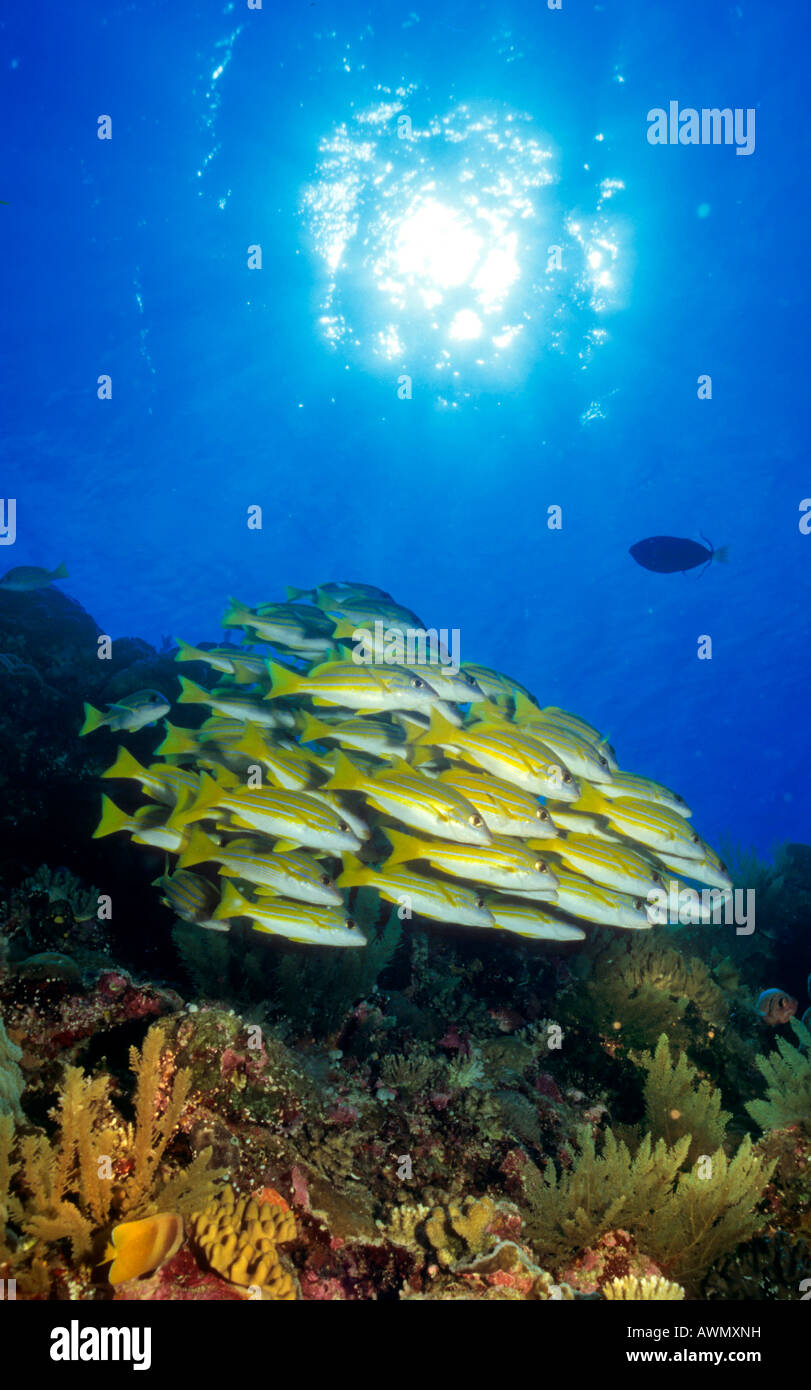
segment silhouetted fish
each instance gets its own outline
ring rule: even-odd
[[[653,536],[636,543],[628,551],[640,566],[657,573],[669,573],[682,572],[708,563],[714,560],[726,563],[728,556],[728,546],[715,550],[709,542],[706,547],[695,540],[666,536]]]

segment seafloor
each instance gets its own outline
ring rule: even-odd
[[[806,934],[811,923],[811,846],[781,845],[771,862],[725,847],[735,884],[756,892],[757,927],[750,936],[722,926],[658,927],[646,933],[595,929],[580,943],[526,942],[403,921],[365,889],[353,908],[370,939],[364,952],[295,947],[235,927],[225,936],[176,919],[151,883],[164,869],[163,855],[118,836],[94,841],[104,770],[119,740],[105,731],[80,741],[82,701],[102,705],[136,689],[176,687],[173,656],[135,638],[116,640],[110,661],[96,659],[98,625],[72,599],[51,590],[0,594],[0,1217],[0,1279],[15,1279],[17,1298],[126,1300],[683,1298],[713,1300],[794,1299],[811,1266],[811,1036],[796,1019],[767,1021],[755,1006],[762,991],[775,987],[808,1007]],[[136,757],[149,761],[154,729],[126,738]]]

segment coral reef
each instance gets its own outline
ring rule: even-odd
[[[610,1300],[659,1301],[676,1301],[685,1299],[685,1290],[679,1285],[660,1277],[645,1277],[640,1279],[635,1276],[628,1276],[611,1281],[602,1288],[603,1297]]]
[[[270,1301],[291,1301],[296,1299],[295,1284],[290,1273],[282,1264],[277,1247],[296,1239],[295,1221],[286,1202],[275,1193],[271,1196],[261,1193],[258,1198],[246,1196],[237,1199],[229,1183],[205,1209],[192,1215],[191,1230],[195,1243],[210,1267],[234,1284],[242,1286],[257,1286]]]
[[[746,1109],[762,1130],[780,1129],[799,1123],[811,1132],[811,1031],[796,1019],[790,1019],[790,1025],[801,1047],[794,1047],[785,1038],[777,1037],[776,1050],[767,1056],[759,1054],[755,1060],[767,1086],[766,1099],[757,1099],[747,1103]]]

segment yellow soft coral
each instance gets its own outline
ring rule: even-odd
[[[297,1292],[292,1276],[281,1264],[276,1246],[296,1238],[295,1220],[289,1207],[247,1196],[236,1198],[231,1186],[227,1185],[220,1196],[192,1218],[191,1229],[195,1241],[210,1267],[230,1282],[246,1287],[259,1286],[270,1301],[295,1301]]]

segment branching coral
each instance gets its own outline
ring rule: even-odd
[[[747,1102],[746,1109],[763,1131],[776,1130],[796,1123],[811,1131],[811,1031],[795,1018],[790,1022],[802,1050],[793,1046],[784,1038],[777,1038],[777,1050],[767,1056],[757,1055],[756,1063],[767,1084],[767,1098]]]
[[[58,1127],[55,1136],[24,1135],[13,1152],[13,1129],[7,1116],[0,1134],[0,1208],[25,1235],[32,1259],[43,1259],[48,1246],[69,1240],[74,1263],[89,1259],[109,1224],[123,1217],[145,1216],[158,1210],[186,1212],[202,1204],[222,1174],[209,1169],[210,1149],[200,1154],[189,1165],[173,1173],[164,1171],[164,1157],[188,1097],[189,1078],[186,1072],[175,1070],[170,1054],[164,1052],[164,1034],[157,1025],[149,1030],[140,1053],[133,1047],[129,1057],[136,1079],[134,1126],[125,1124],[110,1101],[110,1076],[86,1077],[78,1067],[67,1067],[54,1118]]]
[[[450,1202],[446,1207],[436,1206],[426,1220],[424,1227],[425,1233],[436,1254],[437,1262],[445,1268],[451,1268],[464,1256],[481,1253],[491,1241],[488,1235],[488,1229],[496,1214],[495,1203],[488,1197],[478,1199],[467,1197],[462,1203]]]
[[[9,1039],[4,1027],[2,1019],[0,1019],[0,1115],[8,1114],[18,1119],[23,1115],[20,1106],[20,1099],[25,1082],[18,1064],[23,1052]]]
[[[764,1222],[755,1210],[774,1167],[754,1152],[748,1136],[731,1161],[721,1149],[686,1172],[680,1172],[691,1143],[687,1134],[670,1147],[660,1138],[654,1146],[648,1133],[635,1154],[608,1129],[603,1152],[598,1156],[592,1134],[584,1129],[581,1154],[573,1168],[559,1179],[548,1164],[543,1189],[535,1194],[529,1227],[542,1258],[551,1262],[590,1246],[603,1234],[620,1223],[635,1235],[640,1247],[679,1278],[696,1278],[722,1255],[755,1233]]]
[[[705,1079],[700,1079],[697,1069],[691,1065],[683,1052],[673,1061],[667,1037],[663,1034],[659,1038],[655,1053],[648,1052],[633,1058],[647,1073],[644,1088],[647,1123],[654,1140],[661,1138],[670,1146],[686,1134],[692,1136],[685,1162],[690,1167],[699,1156],[714,1153],[722,1144],[731,1115],[721,1109],[721,1094]]]
[[[676,1037],[689,1005],[693,1006],[701,1019],[710,1024],[722,1023],[727,1018],[728,1008],[724,993],[713,980],[705,963],[696,956],[686,957],[669,945],[667,937],[655,929],[643,937],[637,935],[626,941],[608,943],[599,949],[588,990],[595,1021],[602,1032],[618,1034],[629,1047],[650,1044],[662,1031]]]
[[[685,1291],[683,1287],[662,1277],[645,1277],[628,1276],[610,1281],[602,1287],[602,1297],[609,1300],[635,1300],[676,1301],[685,1299]]]

